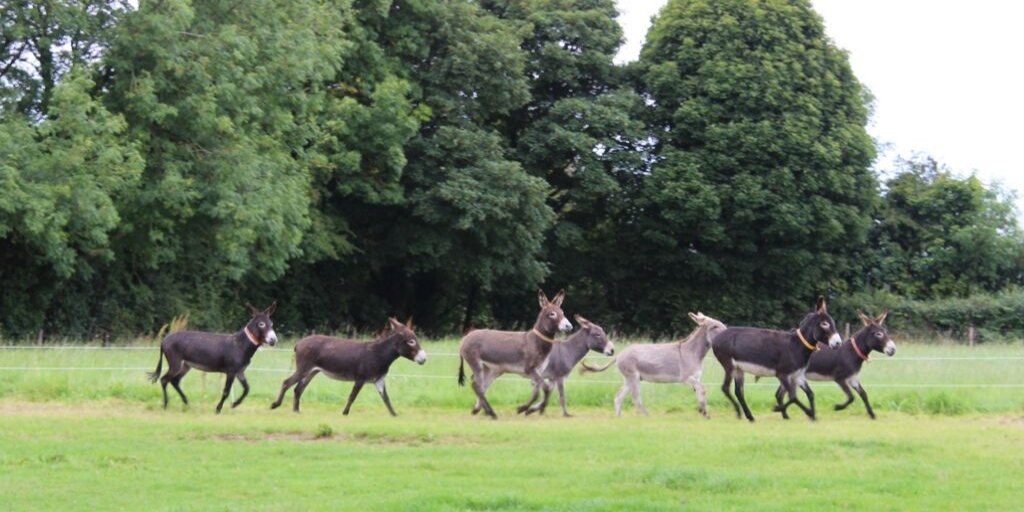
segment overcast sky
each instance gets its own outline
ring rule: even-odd
[[[977,0],[972,2],[940,0],[813,0],[814,7],[824,20],[827,33],[840,48],[847,50],[856,76],[875,96],[875,112],[868,130],[877,141],[892,146],[891,154],[909,155],[916,151],[930,154],[963,174],[974,171],[986,182],[999,181],[1009,188],[1024,192],[1024,161],[1017,145],[1024,147],[1024,34],[1024,4],[1007,0]],[[665,0],[617,0],[627,41],[616,58],[619,63],[637,59],[652,16],[664,5]],[[1024,212],[1024,197],[1018,197],[1018,209]]]

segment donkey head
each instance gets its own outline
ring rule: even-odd
[[[707,316],[700,312],[695,314],[691,312],[688,314],[693,321],[700,327],[697,328],[703,330],[704,334],[704,341],[709,347],[716,336],[717,337],[722,332],[726,330],[727,326],[721,322],[713,318]]]
[[[405,325],[394,318],[389,318],[391,330],[390,338],[394,340],[397,350],[401,356],[414,361],[421,365],[425,363],[427,355],[420,345],[417,337],[412,328],[412,323],[411,318]]]
[[[828,312],[826,300],[822,295],[817,300],[816,308],[814,312],[806,316],[800,325],[800,330],[805,333],[809,334],[808,338],[811,343],[827,343],[830,348],[835,349],[842,343],[842,339],[837,330],[834,320]]]
[[[249,339],[258,344],[265,343],[272,346],[276,344],[278,338],[273,328],[273,323],[271,319],[272,314],[276,311],[276,301],[275,301],[264,310],[260,310],[248,303],[245,304],[250,311],[252,316],[244,328]]]
[[[549,300],[542,290],[538,290],[538,297],[541,310],[538,316],[535,328],[544,333],[554,333],[558,330],[568,332],[572,330],[572,324],[566,319],[561,307],[565,294],[564,290],[559,291],[553,299]]]
[[[609,356],[613,355],[615,350],[613,344],[607,337],[603,329],[599,325],[594,324],[577,314],[573,317],[581,327],[582,332],[586,337],[586,345],[588,349]]]
[[[867,346],[869,351],[873,350],[884,353],[888,356],[894,355],[896,348],[894,341],[890,338],[886,328],[884,326],[884,322],[888,314],[887,310],[882,313],[879,317],[873,319],[858,310],[858,315],[865,327],[858,334]]]

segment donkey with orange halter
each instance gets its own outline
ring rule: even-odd
[[[896,352],[896,346],[884,326],[888,311],[873,319],[858,310],[858,315],[865,326],[834,351],[820,351],[812,354],[803,379],[798,384],[808,397],[812,412],[814,408],[814,395],[807,381],[834,381],[846,395],[847,399],[844,403],[833,406],[837,411],[846,409],[854,400],[851,388],[860,396],[871,419],[876,418],[865,391],[859,380],[859,375],[864,363],[869,361],[870,353],[876,351],[891,357]],[[781,405],[785,390],[780,386],[776,392],[776,400]],[[789,417],[783,412],[784,419]]]

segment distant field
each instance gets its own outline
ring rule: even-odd
[[[388,387],[400,417],[390,419],[373,389],[364,390],[348,418],[339,414],[350,385],[318,377],[305,393],[303,414],[266,409],[291,365],[290,350],[257,353],[248,374],[254,391],[240,409],[212,414],[224,378],[191,373],[182,384],[194,404],[186,411],[174,395],[168,412],[161,409],[159,386],[145,381],[143,374],[156,366],[157,350],[0,350],[0,500],[3,510],[72,509],[227,510],[680,510],[853,508],[890,510],[1017,509],[1021,500],[1017,487],[1024,474],[1024,350],[1019,343],[975,347],[901,344],[895,358],[874,357],[862,376],[880,419],[868,420],[859,401],[843,413],[830,410],[842,395],[833,384],[816,384],[821,421],[813,423],[796,414],[787,423],[770,411],[774,381],[762,381],[747,392],[758,423],[737,422],[719,389],[721,370],[711,356],[704,363],[712,420],[699,418],[692,392],[683,386],[644,384],[643,393],[652,417],[640,417],[628,406],[622,419],[611,414],[611,399],[620,382],[616,371],[569,378],[568,389],[572,419],[558,417],[555,403],[544,418],[515,416],[513,408],[529,391],[525,379],[505,376],[491,388],[499,422],[469,416],[473,392],[456,386],[456,343],[451,340],[426,344],[430,358],[424,367],[400,359],[393,368]],[[61,371],[24,368],[79,368]]]

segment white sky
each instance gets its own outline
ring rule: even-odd
[[[880,143],[892,146],[887,157],[925,152],[962,174],[974,171],[986,182],[998,181],[1011,189],[1024,192],[1024,152],[1018,152],[1017,144],[1024,145],[1024,62],[1024,3],[1007,0],[976,0],[971,2],[942,0],[812,0],[815,8],[825,21],[827,34],[842,48],[847,50],[856,76],[875,96],[875,109],[869,132]],[[665,0],[616,0],[627,40],[615,60],[626,63],[637,58],[652,17],[665,4]],[[1018,197],[1018,209],[1024,212],[1024,197]]]

